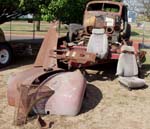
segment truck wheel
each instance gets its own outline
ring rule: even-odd
[[[125,37],[128,41],[130,39],[131,33],[131,25],[129,23],[127,26],[126,35]]]
[[[75,41],[76,36],[73,32],[69,32],[68,31],[67,35],[66,39],[67,37],[67,42],[70,42]]]
[[[4,67],[10,64],[12,60],[13,55],[12,54],[12,49],[6,44],[0,44],[0,68]]]

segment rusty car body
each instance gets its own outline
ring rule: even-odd
[[[27,121],[27,117],[34,112],[34,114],[48,114],[65,115],[69,115],[73,116],[78,114],[81,108],[83,98],[86,86],[86,82],[82,74],[79,70],[71,71],[66,71],[58,67],[57,63],[57,59],[51,56],[51,51],[57,48],[58,33],[57,33],[55,28],[51,27],[47,34],[45,39],[44,40],[36,60],[34,66],[31,68],[25,71],[15,74],[13,74],[10,78],[8,82],[8,91],[7,89],[8,104],[15,107],[17,111],[16,114],[15,124],[17,125],[21,125],[26,123]]]
[[[83,25],[86,29],[88,33],[91,33],[89,29],[90,28],[104,28],[106,33],[108,34],[108,38],[109,42],[113,43],[118,42],[120,41],[122,36],[125,38],[129,39],[131,33],[127,33],[127,29],[129,29],[128,19],[127,12],[127,6],[122,3],[122,2],[104,1],[92,1],[87,4],[84,15]],[[132,31],[130,30],[128,30],[128,32]]]
[[[67,66],[68,68],[72,67],[73,68],[79,68],[97,64],[107,63],[116,60],[118,60],[120,53],[120,48],[124,45],[134,46],[136,55],[139,56],[140,51],[139,44],[134,42],[130,41],[131,29],[131,27],[128,22],[127,10],[127,6],[120,2],[119,2],[95,0],[88,3],[87,3],[84,14],[83,23],[83,25],[75,24],[74,23],[69,25],[69,30],[67,36],[59,39],[55,56],[58,60],[59,67],[63,66]],[[106,51],[106,55],[105,58],[100,58],[97,54]],[[102,42],[106,40],[106,43]],[[89,43],[89,42],[93,42],[94,43]],[[99,50],[95,50],[98,49],[99,47]],[[98,41],[93,41],[96,40]]]

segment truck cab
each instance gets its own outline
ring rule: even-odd
[[[121,38],[125,38],[125,39],[129,40],[131,31],[128,23],[127,10],[127,6],[122,3],[122,2],[104,1],[92,1],[87,4],[84,14],[83,25],[87,33],[91,34],[91,30],[94,28],[103,28],[105,29],[105,33],[108,35],[108,39],[109,43],[115,43],[120,42]]]
[[[71,58],[73,63],[70,63],[71,61],[68,62],[74,67],[77,61],[78,62],[79,62],[79,58],[83,58],[85,65],[82,62],[78,63],[79,64],[81,63],[83,64],[78,66],[88,66],[90,65],[85,63],[86,62],[88,62],[89,56],[91,59],[95,56],[91,54],[95,54],[96,58],[94,64],[97,64],[108,63],[112,61],[117,61],[119,57],[121,48],[124,45],[134,46],[135,50],[135,54],[139,52],[139,45],[137,44],[132,44],[132,42],[130,42],[131,28],[131,27],[128,23],[128,16],[127,14],[128,10],[126,5],[122,2],[106,1],[94,0],[87,3],[86,7],[84,12],[83,23],[82,25],[74,24],[74,23],[69,25],[68,38],[69,40],[66,41],[68,46],[64,47],[69,51],[73,51],[72,54],[65,56],[65,53],[63,58]],[[62,40],[62,42],[58,44],[58,49],[63,49],[61,47],[64,42]],[[76,53],[77,57],[73,56],[76,55],[73,53]],[[81,54],[78,53],[83,53]],[[86,59],[87,56],[87,60]]]

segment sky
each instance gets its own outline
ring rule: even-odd
[[[124,3],[128,5],[128,9],[131,11],[141,12],[143,10],[143,6],[140,1],[141,0],[123,0]]]

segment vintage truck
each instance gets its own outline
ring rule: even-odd
[[[127,7],[123,2],[103,1],[99,0],[95,0],[87,3],[84,14],[83,23],[82,25],[77,24],[73,24],[75,23],[69,25],[69,30],[67,36],[59,39],[58,40],[57,50],[55,50],[55,57],[58,58],[58,65],[59,63],[61,68],[61,66],[74,67],[76,68],[81,67],[85,67],[90,65],[97,64],[107,63],[111,61],[118,60],[120,53],[120,48],[124,45],[134,46],[137,59],[140,57],[144,57],[145,56],[141,56],[140,48],[138,43],[134,43],[130,41],[131,31],[131,27],[129,23],[128,22],[128,12]],[[140,58],[139,61],[140,63]]]

